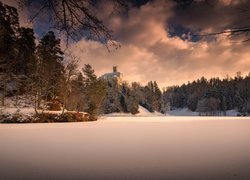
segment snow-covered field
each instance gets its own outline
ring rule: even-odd
[[[24,124],[0,124],[0,179],[119,179],[250,179],[250,117],[193,117],[155,116],[139,117],[134,117],[103,117],[98,121],[94,122],[76,123]]]

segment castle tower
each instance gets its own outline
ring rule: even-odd
[[[101,76],[104,80],[109,81],[114,81],[112,80],[116,79],[119,85],[120,84],[122,83],[122,74],[123,73],[119,72],[118,73],[117,66],[113,66],[113,72],[109,73],[106,73]]]
[[[117,66],[113,66],[113,73],[116,73],[117,71]]]

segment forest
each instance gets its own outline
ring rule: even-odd
[[[203,115],[226,115],[226,110],[236,109],[245,116],[250,112],[250,75],[243,77],[239,71],[234,78],[228,77],[224,79],[215,78],[207,79],[203,77],[190,83],[179,86],[166,87],[161,90],[156,81],[149,81],[147,85],[142,85],[136,81],[131,83],[125,82],[119,83],[115,78],[108,81],[96,76],[93,68],[89,63],[80,68],[78,63],[82,60],[69,53],[65,53],[60,46],[61,40],[57,37],[55,32],[51,31],[47,32],[44,36],[39,39],[35,37],[34,29],[20,26],[17,9],[0,2],[0,97],[1,99],[0,106],[5,108],[7,99],[11,98],[15,100],[14,105],[18,106],[20,99],[24,97],[30,100],[30,105],[34,108],[35,114],[33,118],[44,119],[53,121],[57,118],[61,121],[71,121],[96,120],[100,114],[107,114],[115,112],[122,112],[134,114],[138,113],[139,105],[145,107],[148,111],[152,112],[156,111],[161,113],[178,108],[187,108],[192,111],[196,111]],[[60,117],[46,113],[46,111],[62,111]],[[79,117],[79,112],[85,112],[89,114],[88,119]],[[2,113],[0,119],[8,119],[8,115]],[[13,118],[18,119],[18,115]]]
[[[190,83],[184,84],[180,86],[167,87],[163,93],[163,101],[168,104],[171,109],[177,108],[181,108],[186,107],[192,111],[196,111],[204,115],[219,115],[221,114],[226,115],[226,110],[237,109],[241,113],[245,115],[250,112],[250,74],[244,77],[243,77],[239,71],[234,78],[228,76],[223,79],[215,78],[207,79],[203,77],[197,80]]]

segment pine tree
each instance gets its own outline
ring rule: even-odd
[[[105,98],[104,98],[101,109],[103,113],[108,114],[114,112],[123,112],[123,109],[120,102],[121,90],[121,88],[117,81],[117,79],[113,79],[108,81],[103,80],[105,86],[106,92]]]
[[[143,93],[144,91],[144,96],[143,100],[140,100],[140,104],[151,112],[157,111],[159,112],[161,111],[163,102],[162,101],[162,94],[155,80],[154,82],[150,81],[144,88]]]
[[[226,116],[227,105],[226,102],[226,98],[224,95],[221,102],[221,104],[222,108],[221,106],[224,116]]]
[[[105,96],[106,92],[105,86],[102,80],[97,78],[97,77],[94,72],[93,68],[89,64],[85,64],[83,69],[82,70],[82,71],[84,75],[83,80],[84,90],[83,92],[85,96],[85,101],[86,107],[85,111],[89,113],[94,116],[98,115],[99,113],[100,108]]]
[[[15,94],[16,98],[16,105],[18,101],[18,96],[28,92],[31,92],[33,84],[34,84],[34,74],[36,69],[37,59],[35,53],[36,47],[34,33],[33,29],[29,28],[25,28],[21,27],[18,31],[17,48],[17,56],[15,66],[13,70],[14,70],[15,74],[15,79],[14,79],[16,86],[16,90]]]
[[[35,54],[36,46],[35,41],[34,30],[30,28],[26,28],[22,27],[19,30],[19,35],[17,43],[18,45],[18,58],[17,62],[16,69],[17,74],[22,74],[28,77],[30,77],[34,74],[35,70],[36,60]]]
[[[138,113],[139,104],[139,100],[136,98],[136,94],[129,85],[129,84],[124,82],[122,85],[122,90],[121,97],[120,101],[121,99],[121,105],[123,108],[123,112],[131,113],[134,114]]]
[[[161,90],[160,90],[156,81],[155,80],[153,84],[154,88],[154,105],[153,105],[155,110],[159,112],[161,111],[162,97],[162,95]]]
[[[54,32],[50,31],[41,39],[37,48],[38,60],[36,77],[37,81],[36,91],[37,90],[38,107],[43,97],[44,101],[51,100],[55,100],[60,93],[60,89],[62,88],[64,80],[64,67],[62,63],[63,59],[63,53],[61,50],[60,43],[60,39],[56,39]]]
[[[4,99],[7,93],[7,84],[10,83],[15,75],[14,73],[17,56],[17,49],[16,45],[17,39],[17,35],[19,27],[19,22],[17,10],[16,8],[6,5],[0,2],[0,89],[1,103],[3,107],[4,105]]]

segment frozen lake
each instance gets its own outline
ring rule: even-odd
[[[250,117],[170,117],[104,117],[96,122],[79,123],[35,124],[0,124],[0,179],[115,179],[228,179],[250,179]]]

